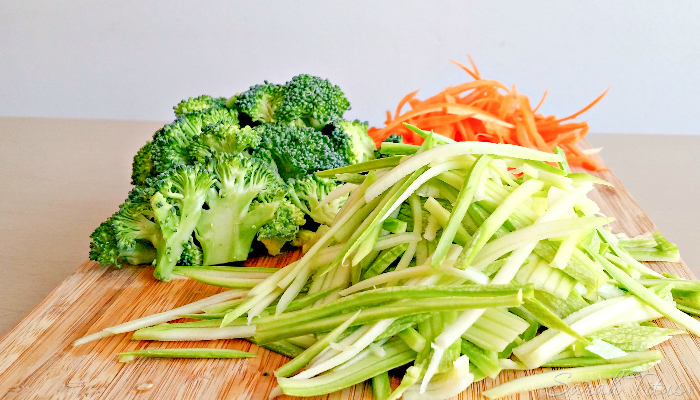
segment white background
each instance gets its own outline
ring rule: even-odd
[[[146,120],[171,120],[173,107],[180,99],[205,93],[227,97],[265,79],[282,84],[298,73],[310,73],[326,77],[343,88],[353,106],[348,116],[381,123],[386,109],[393,108],[404,93],[421,88],[423,98],[446,86],[463,82],[469,78],[448,60],[467,62],[467,52],[473,56],[483,76],[514,85],[536,103],[547,88],[550,92],[541,112],[563,116],[578,110],[610,86],[610,94],[586,116],[594,132],[627,133],[700,134],[698,94],[700,87],[700,3],[688,1],[659,2],[641,1],[488,1],[355,1],[342,3],[333,1],[228,2],[126,1],[111,2],[69,1],[0,1],[0,116],[25,116]]]

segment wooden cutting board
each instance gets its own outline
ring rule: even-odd
[[[131,334],[122,334],[76,347],[71,347],[71,342],[78,338],[116,324],[183,305],[222,290],[185,279],[166,283],[153,280],[151,268],[129,268],[117,270],[100,266],[93,262],[85,262],[0,341],[0,399],[265,399],[276,384],[272,372],[288,359],[239,339],[192,343],[157,343],[130,341]],[[700,399],[700,340],[692,335],[675,336],[660,346],[665,358],[645,377],[638,376],[586,385],[565,386],[512,396],[511,399],[629,399]],[[653,224],[610,170],[595,174],[615,184],[615,188],[599,186],[592,195],[606,215],[616,217],[614,232],[622,231],[631,236],[654,230]],[[259,357],[242,360],[188,360],[142,359],[126,364],[117,362],[117,354],[122,351],[145,348],[166,348],[183,346],[239,349],[256,353]],[[533,372],[503,371],[496,380],[486,379],[472,386],[460,395],[459,399],[486,399],[479,394],[489,387]],[[358,385],[322,399],[372,399],[371,390],[368,385]],[[280,256],[248,260],[247,265],[266,266],[282,266],[299,257],[299,251]],[[673,273],[686,278],[694,278],[685,264],[681,263],[653,263],[652,268]],[[673,323],[663,319],[659,325],[673,328]]]

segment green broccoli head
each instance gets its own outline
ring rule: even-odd
[[[323,130],[329,137],[339,153],[343,155],[345,162],[349,164],[362,162],[371,160],[375,158],[375,146],[373,140],[367,135],[368,123],[359,121],[360,120],[350,121],[340,119],[334,121]]]
[[[203,253],[201,248],[195,243],[192,237],[183,246],[183,250],[177,265],[182,266],[199,266],[203,265]]]
[[[283,97],[283,88],[279,85],[269,83],[266,81],[262,84],[253,86],[248,90],[235,96],[229,103],[233,109],[237,110],[241,119],[241,126],[256,124],[254,123],[276,122],[276,111]]]
[[[155,246],[159,245],[162,241],[159,228],[153,220],[153,213],[150,208],[149,200],[154,191],[146,186],[136,186],[130,193],[127,199],[110,219],[98,227],[92,235],[90,258],[99,262],[104,265],[112,264],[121,267],[124,262],[135,265],[152,263],[156,256]]]
[[[153,145],[153,141],[148,141],[137,153],[134,157],[132,165],[132,170],[131,183],[136,186],[146,185],[146,180],[151,176],[153,168],[152,149]]]
[[[336,199],[322,206],[319,206],[322,200],[334,189],[338,186],[338,182],[333,179],[325,178],[320,178],[312,174],[301,179],[289,181],[290,189],[290,198],[304,213],[308,215],[315,221],[320,224],[330,225],[343,204],[344,199]]]
[[[344,158],[336,151],[329,137],[311,128],[279,124],[263,124],[254,128],[260,134],[261,140],[260,146],[252,152],[254,156],[275,164],[280,176],[286,180],[293,178],[298,179],[320,170],[336,168],[346,165]]]
[[[242,128],[235,124],[228,121],[218,121],[220,122],[203,127],[201,134],[194,137],[189,149],[189,158],[195,162],[206,163],[217,154],[230,154],[232,155],[250,151],[258,146],[261,140],[259,132],[247,126]]]
[[[267,250],[270,255],[278,255],[285,243],[294,240],[299,232],[299,227],[303,225],[306,221],[304,212],[294,204],[285,198],[281,198],[275,201],[278,205],[272,220],[268,222],[263,226],[258,234],[258,240],[264,244]]]
[[[114,229],[110,219],[100,224],[93,232],[90,236],[91,237],[89,258],[100,263],[102,265],[114,265],[120,269],[123,265],[120,259],[120,249],[118,248]]]
[[[198,166],[177,166],[172,170],[162,173],[154,185],[156,192],[151,198],[151,206],[153,210],[155,220],[159,225],[163,238],[163,251],[159,251],[156,259],[154,275],[157,279],[168,281],[174,267],[181,257],[185,245],[190,239],[200,218],[207,195],[214,182],[209,172]]]
[[[122,268],[127,263],[132,265],[147,264],[151,263],[156,257],[155,249],[148,242],[141,240],[137,240],[128,248],[120,248],[117,243],[116,234],[112,217],[99,226],[91,235],[90,251],[89,255],[90,259],[98,262],[102,265],[113,265],[118,268]]]
[[[334,120],[342,118],[344,112],[350,108],[350,104],[341,89],[326,79],[310,75],[303,74],[294,77],[284,86],[283,99],[276,110],[276,120],[290,124],[312,127],[319,130]]]
[[[183,100],[175,106],[173,108],[177,117],[190,113],[203,111],[215,107],[224,107],[227,99],[223,97],[217,98],[207,95],[203,95],[198,97],[191,97],[185,100]]]
[[[127,199],[120,207],[118,212],[113,215],[112,220],[112,224],[114,228],[118,246],[123,249],[129,249],[136,245],[137,240],[148,240],[154,247],[159,248],[162,242],[162,237],[159,226],[155,222],[155,217],[150,202],[151,198],[155,193],[155,189],[148,186],[138,186],[131,190]],[[151,178],[146,182],[152,182]]]
[[[403,143],[403,139],[402,135],[398,134],[392,133],[387,138],[383,140],[383,142],[392,143],[396,143],[398,144]]]
[[[215,124],[221,121],[225,121],[234,125],[238,125],[238,115],[237,111],[233,110],[223,107],[215,107],[204,111],[200,113],[202,120],[202,127],[204,127],[211,124]]]
[[[189,158],[189,146],[195,136],[199,136],[204,126],[224,121],[234,124],[237,122],[236,112],[225,108],[213,108],[200,112],[196,112],[182,115],[174,122],[165,126],[154,135],[152,150],[153,170],[151,176],[156,176],[164,172],[174,169],[177,165],[184,164],[193,164]]]
[[[215,185],[207,191],[206,209],[202,211],[201,217],[196,227],[196,236],[203,250],[204,264],[212,265],[246,260],[253,240],[263,226],[273,219],[278,205],[274,200],[284,194],[283,182],[272,167],[263,160],[236,155],[218,154],[211,161],[207,168],[214,171]]]

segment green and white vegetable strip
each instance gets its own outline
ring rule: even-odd
[[[242,338],[295,358],[275,372],[279,386],[271,395],[319,396],[370,380],[377,399],[448,399],[469,388],[473,381],[496,378],[502,369],[533,369],[543,366],[572,368],[531,375],[490,389],[483,394],[491,398],[564,384],[611,378],[623,372],[642,372],[661,360],[661,352],[648,349],[683,331],[660,328],[649,321],[666,316],[699,336],[700,322],[687,314],[700,314],[700,283],[660,274],[641,262],[649,260],[678,260],[678,249],[658,233],[631,238],[610,232],[605,226],[611,221],[588,196],[594,185],[608,183],[586,174],[571,172],[562,151],[551,154],[509,145],[473,142],[452,143],[444,138],[411,128],[426,139],[421,146],[385,143],[379,152],[390,156],[317,174],[352,181],[335,189],[321,204],[349,196],[331,224],[321,226],[301,259],[279,270],[222,267],[176,268],[176,274],[219,286],[240,287],[180,308],[113,327],[76,341],[80,343],[135,329],[133,340],[202,340]],[[404,366],[400,385],[392,393],[388,378],[393,369]],[[200,321],[162,324],[182,316]]]
[[[180,315],[184,314],[200,312],[204,311],[207,306],[233,299],[238,299],[245,296],[247,292],[240,290],[229,290],[171,310],[141,318],[111,327],[105,329],[101,331],[84,337],[73,342],[73,346],[75,346],[110,336],[164,323],[180,318]]]
[[[181,349],[147,349],[123,352],[119,354],[119,362],[131,362],[137,357],[160,358],[192,358],[196,359],[209,358],[231,359],[242,358],[250,358],[258,356],[253,353],[228,349],[191,348],[183,348]]]
[[[483,392],[484,396],[494,399],[503,397],[518,393],[562,385],[570,385],[576,383],[621,377],[631,374],[645,371],[652,367],[660,361],[662,357],[660,352],[654,352],[654,353],[640,359],[632,362],[555,370],[517,379],[503,384]]]

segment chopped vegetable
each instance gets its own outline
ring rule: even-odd
[[[536,113],[547,93],[533,110],[528,97],[517,92],[515,85],[511,90],[499,81],[483,79],[473,62],[471,69],[457,62],[452,61],[473,77],[473,81],[446,88],[439,93],[423,100],[415,99],[418,90],[408,94],[399,103],[393,116],[387,110],[387,119],[384,127],[370,128],[369,133],[377,146],[391,135],[400,135],[407,144],[419,144],[424,140],[421,136],[402,124],[407,123],[427,131],[431,131],[453,141],[475,141],[514,144],[552,153],[558,147],[565,151],[569,162],[593,170],[604,169],[595,159],[577,147],[577,143],[583,139],[589,129],[587,122],[566,122],[574,119],[592,107],[603,98],[607,90],[582,110],[563,118]],[[406,105],[410,107],[409,111],[403,112]]]
[[[253,353],[241,351],[226,349],[192,348],[184,348],[182,349],[147,349],[122,352],[119,355],[119,362],[131,362],[137,357],[160,358],[194,358],[198,359],[207,358],[246,358],[257,357]]]
[[[668,258],[678,251],[659,234],[635,238],[617,237],[605,227],[614,219],[604,216],[588,196],[595,184],[605,183],[569,172],[562,152],[550,153],[504,144],[471,142],[458,144],[421,130],[422,146],[403,147],[399,154],[319,173],[325,179],[352,172],[357,183],[341,191],[349,195],[325,229],[320,229],[309,241],[304,256],[279,270],[217,267],[175,267],[174,274],[241,290],[223,293],[197,304],[89,335],[75,344],[134,329],[133,340],[208,340],[241,338],[294,358],[275,372],[279,386],[272,395],[320,396],[369,380],[378,399],[447,399],[469,389],[474,381],[494,379],[505,369],[536,369],[543,366],[568,368],[537,373],[493,387],[482,394],[494,399],[515,393],[642,372],[661,361],[661,352],[648,349],[684,331],[660,328],[649,321],[666,316],[696,335],[700,333],[700,323],[686,313],[700,310],[700,283],[658,273],[638,261],[627,249],[647,249]],[[296,198],[303,208],[321,211],[323,204],[312,188]],[[392,390],[388,376],[398,373],[401,383]],[[197,321],[164,323],[181,316]]]

